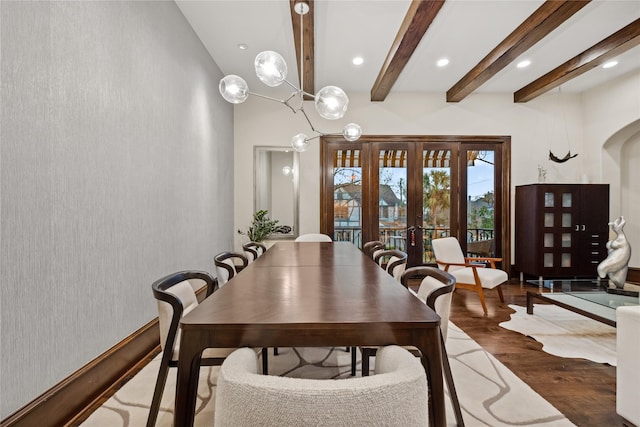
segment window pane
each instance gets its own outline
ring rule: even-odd
[[[379,191],[378,210],[379,236],[381,241],[385,243],[388,249],[397,249],[406,252],[407,226],[406,206],[407,174],[406,160],[407,150],[381,150],[379,158],[378,172],[379,176]]]
[[[550,208],[554,207],[554,193],[552,192],[545,192],[544,206],[546,207],[550,207]]]
[[[543,264],[544,262],[544,267],[553,267],[553,253],[544,253]]]
[[[468,197],[467,206],[467,249],[469,256],[495,256],[494,234],[495,226],[495,214],[494,151],[467,151],[467,193]]]
[[[554,225],[554,214],[552,213],[545,213],[544,218],[544,227],[553,227]]]
[[[360,164],[360,150],[337,150],[334,159],[333,177],[334,199],[333,207],[334,217],[334,241],[350,241],[361,249],[362,243],[361,235],[362,229],[362,209],[361,205],[362,199],[362,168]]]
[[[423,258],[424,263],[435,263],[431,241],[435,238],[447,237],[451,235],[450,230],[450,189],[451,185],[450,174],[450,164],[451,150],[423,150],[423,170],[422,174],[423,188]]]

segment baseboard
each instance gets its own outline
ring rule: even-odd
[[[73,425],[76,420],[97,402],[101,400],[106,393],[127,378],[130,372],[134,371],[137,365],[157,351],[159,344],[158,320],[154,319],[127,338],[47,391],[1,422],[0,426],[4,427],[31,426],[54,426]]]
[[[0,422],[0,427],[22,427],[73,426],[78,425],[83,421],[123,384],[149,362],[160,351],[158,318],[156,318],[116,345],[5,419]],[[206,297],[206,286],[195,291],[199,302]]]
[[[635,284],[640,284],[640,268],[634,268],[630,267],[627,273],[627,277],[626,281]]]

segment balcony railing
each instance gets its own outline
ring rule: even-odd
[[[385,243],[387,249],[397,249],[402,251],[406,251],[407,230],[406,227],[381,227],[379,230],[379,240]],[[423,262],[427,264],[435,262],[431,242],[435,238],[450,237],[450,229],[443,227],[435,227],[431,228],[425,227],[423,230]],[[334,241],[348,241],[360,248],[362,247],[362,229],[359,227],[334,227]],[[492,241],[494,237],[494,230],[485,228],[468,229],[467,242],[468,246],[474,246],[468,244],[478,242],[481,243],[487,241]],[[475,254],[470,251],[470,255]]]

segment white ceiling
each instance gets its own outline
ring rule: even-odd
[[[391,91],[445,93],[487,54],[542,4],[543,0],[447,0],[425,35]],[[341,87],[347,92],[370,92],[410,4],[410,0],[315,0],[315,89],[331,84]],[[223,0],[175,1],[223,73],[240,75],[248,82],[250,89],[260,93],[268,93],[255,76],[252,65],[256,54],[264,50],[275,50],[284,56],[289,68],[289,82],[298,83],[291,19],[288,0]],[[475,92],[512,93],[612,34],[640,17],[640,0],[594,0],[519,58],[532,60],[532,66],[518,70],[515,61],[479,88]],[[561,91],[581,92],[628,73],[640,71],[640,45],[617,57],[619,64],[611,69],[596,68],[564,84]],[[434,63],[444,56],[451,61],[446,68],[438,68]],[[364,65],[352,66],[351,59],[357,55],[364,57]],[[247,51],[237,48],[242,42],[248,46]]]

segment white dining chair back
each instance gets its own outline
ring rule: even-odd
[[[335,426],[372,425],[423,426],[428,425],[428,396],[426,374],[419,360],[399,346],[390,346],[379,349],[377,371],[375,376],[334,380],[308,379],[258,375],[256,354],[249,349],[240,349],[231,354],[220,368],[217,383],[214,422],[215,426],[242,426],[265,425],[283,427],[313,426],[330,425]]]
[[[217,254],[214,258],[214,263],[218,280],[219,287],[223,286],[238,273],[238,271],[248,265],[248,259],[243,254],[236,252],[224,252]]]
[[[305,234],[298,236],[295,240],[295,242],[331,242],[333,241],[331,237],[325,234],[315,233],[308,233],[310,234]]]
[[[402,275],[406,268],[408,256],[405,252],[394,249],[390,250],[378,251],[374,256],[374,261],[382,267],[395,279],[400,282]]]
[[[249,242],[244,244],[243,243],[243,248],[245,256],[248,260],[249,263],[254,261],[260,256],[267,250],[266,246],[260,242]]]
[[[155,425],[168,374],[169,367],[177,367],[181,330],[179,325],[180,319],[198,306],[198,300],[192,282],[200,282],[207,286],[206,296],[211,295],[217,288],[217,279],[213,278],[209,273],[201,271],[181,271],[169,275],[158,280],[152,284],[152,291],[157,302],[160,338],[160,342],[162,350],[162,355],[158,374],[147,421],[147,426],[151,427]],[[218,348],[216,349],[207,349],[203,352],[200,364],[204,366],[220,365],[226,356],[233,352],[235,348]]]

